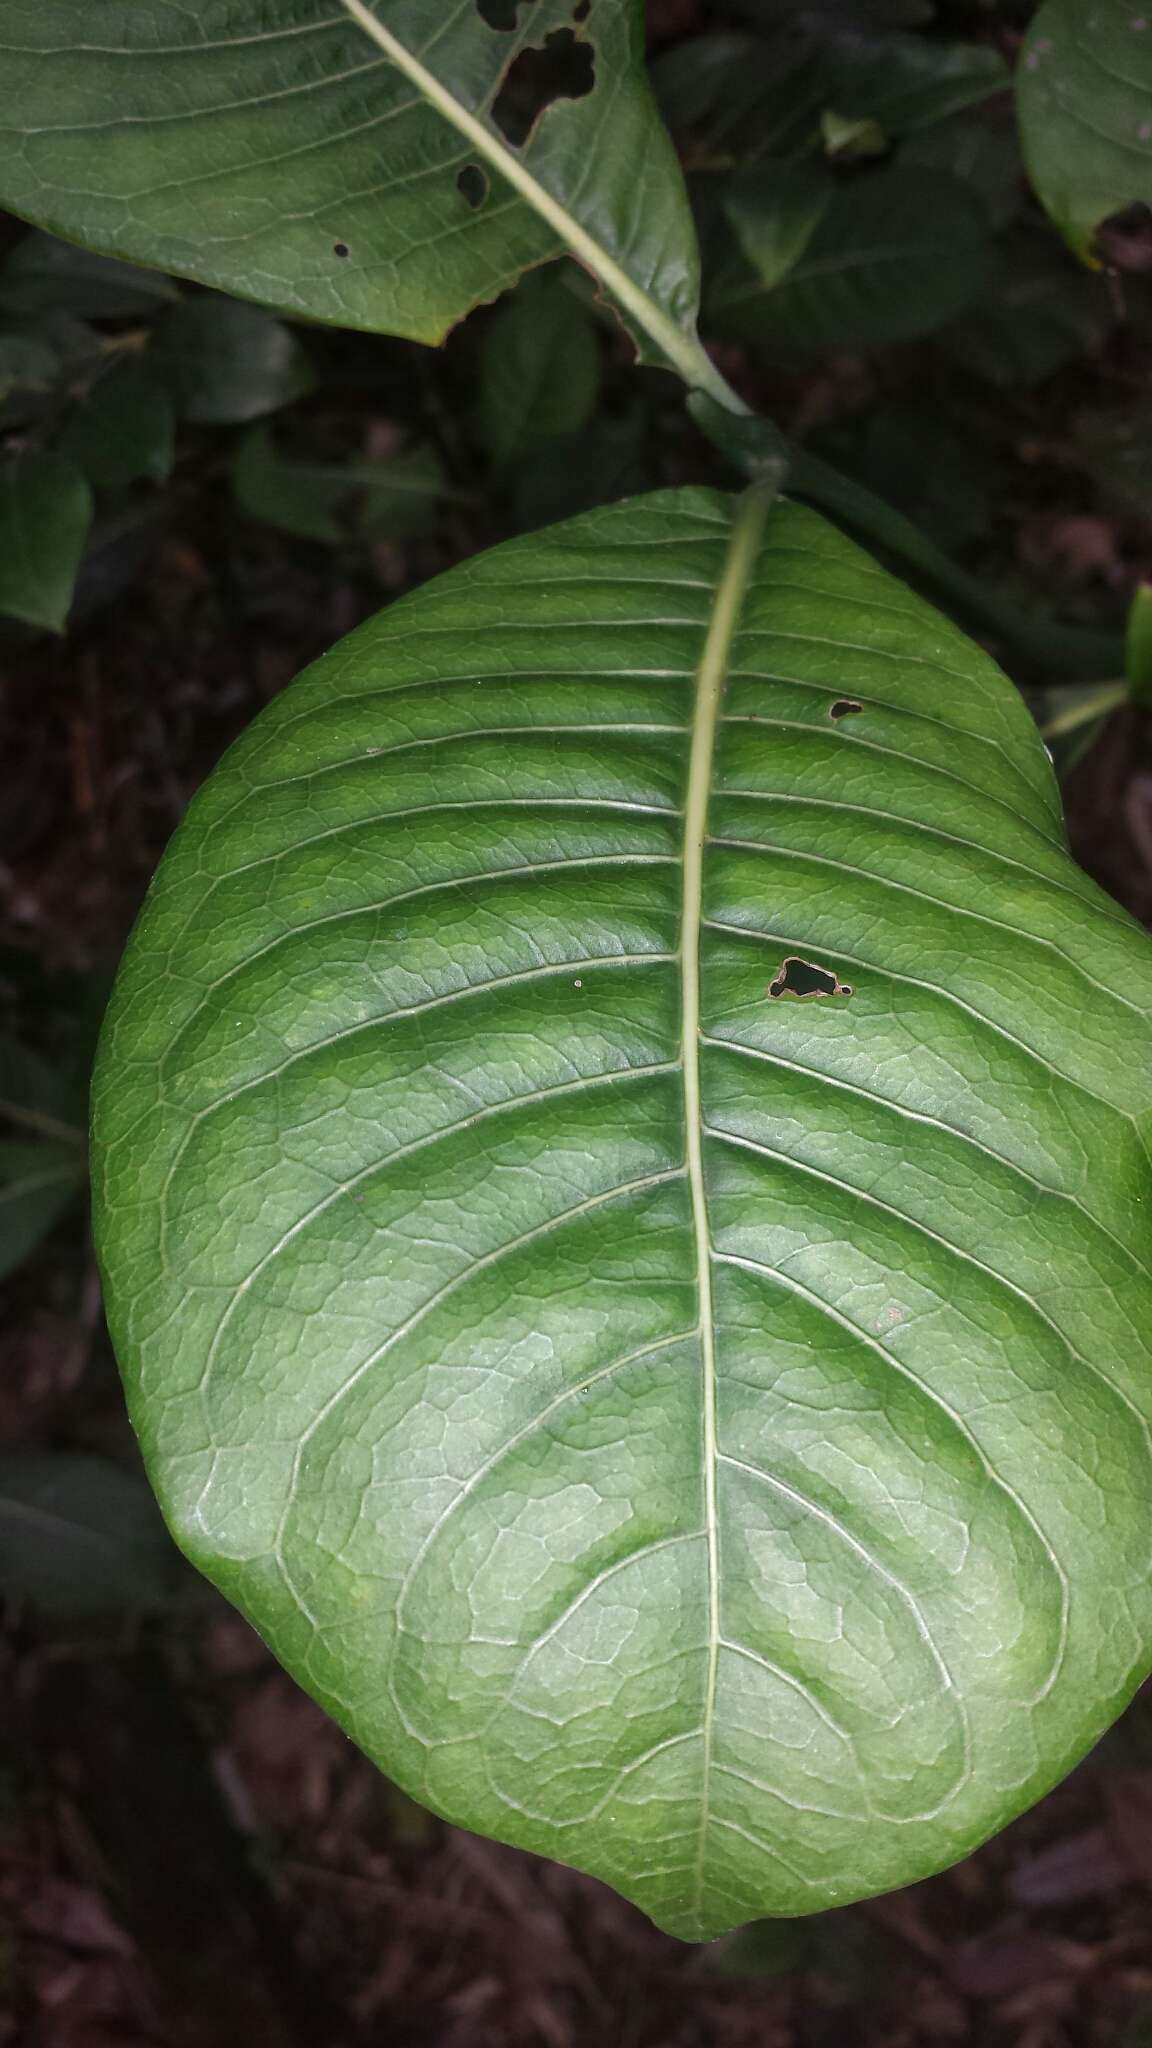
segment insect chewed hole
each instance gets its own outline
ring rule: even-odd
[[[572,28],[553,31],[542,46],[521,51],[509,66],[492,107],[492,119],[512,147],[522,147],[538,121],[551,105],[562,99],[579,99],[591,93],[595,84],[596,55],[589,43],[579,40]]]
[[[863,704],[858,700],[846,698],[839,698],[831,705],[829,711],[829,716],[833,721],[837,721],[843,717],[863,711]]]
[[[517,13],[522,0],[474,0],[477,12],[489,28],[504,32],[513,32],[517,25]],[[526,4],[534,4],[534,0],[526,0]]]
[[[587,20],[591,10],[591,0],[578,0],[573,10],[573,21],[580,24]]]
[[[478,210],[484,203],[489,193],[489,180],[481,166],[476,164],[468,164],[461,169],[456,178],[457,189],[471,210]]]
[[[333,245],[333,253],[337,258],[344,259],[348,258],[351,252],[348,244],[342,240],[338,240]]]
[[[786,956],[767,992],[770,997],[776,999],[785,996],[792,996],[801,1000],[853,995],[852,985],[841,982],[833,971],[795,956]]]

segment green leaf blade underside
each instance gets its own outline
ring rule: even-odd
[[[684,186],[645,81],[640,0],[595,0],[585,21],[577,21],[571,0],[537,0],[516,29],[490,29],[472,0],[431,8],[426,0],[393,0],[372,10],[357,0],[209,0],[191,11],[168,0],[53,0],[51,7],[9,0],[0,31],[6,90],[0,122],[0,201],[58,234],[312,318],[436,343],[476,304],[496,297],[525,270],[569,246],[608,284],[634,329],[670,348],[694,348],[699,263]],[[561,36],[593,52],[592,90],[551,103],[520,147],[511,146],[492,116],[502,84],[516,56]]]
[[[1136,203],[1152,204],[1152,18],[1125,0],[1046,0],[1031,25],[1016,72],[1017,103],[1026,167],[1040,199],[1078,255],[1091,261],[1096,230],[1109,216]]]
[[[708,1938],[754,1916],[803,1913],[910,1881],[959,1857],[1052,1784],[1103,1730],[1147,1671],[1152,1634],[1147,1229],[1152,972],[1146,939],[1067,858],[1051,769],[1020,700],[983,654],[811,512],[774,507],[689,489],[636,500],[494,550],[397,604],[314,667],[256,723],[198,798],[163,865],[114,997],[96,1077],[96,1217],[113,1328],[151,1475],[182,1547],[252,1618],[290,1670],[408,1792],[459,1823],[594,1871],[683,1938]],[[772,996],[788,959],[807,962],[836,994]]]

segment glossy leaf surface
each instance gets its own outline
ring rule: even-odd
[[[695,334],[696,241],[674,156],[646,88],[640,0],[593,0],[587,15],[570,0],[539,0],[526,11],[401,0],[370,8],[360,0],[205,0],[191,11],[172,0],[53,0],[7,0],[0,32],[6,96],[0,118],[0,202],[68,237],[314,318],[436,342],[475,304],[495,297],[525,270],[567,244],[593,268],[648,334],[657,325],[671,348]],[[574,75],[517,148],[495,119],[514,62],[530,49],[566,55]]]
[[[1027,168],[1040,198],[1078,254],[1090,257],[1096,228],[1111,215],[1137,202],[1152,204],[1152,17],[1127,0],[1045,0],[1032,23],[1017,70],[1017,100]]]
[[[1148,1668],[1152,1621],[1148,1211],[1152,966],[1147,939],[1069,861],[1049,761],[1019,697],[984,655],[811,512],[686,489],[635,500],[476,558],[363,627],[265,712],[201,793],[167,857],[123,969],[97,1065],[95,1206],[112,1325],[151,1473],[182,1546],[254,1620],[291,1671],[408,1792],[462,1824],[593,1870],[682,1937],[710,1937],[756,1915],[802,1913],[909,1881],[958,1857],[1052,1784],[1108,1725]]]

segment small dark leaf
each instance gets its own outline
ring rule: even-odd
[[[61,455],[23,458],[0,468],[0,613],[58,632],[64,631],[77,571],[93,514],[89,484],[75,464]]]
[[[652,81],[664,118],[676,133],[707,154],[785,158],[817,147],[823,93],[812,44],[802,33],[768,39],[742,32],[724,32],[695,38],[662,55],[653,66]]]
[[[808,446],[901,510],[943,546],[953,552],[986,529],[997,468],[990,451],[952,425],[938,407],[911,402],[873,405],[859,418],[812,436]]]
[[[934,0],[734,0],[732,11],[742,17],[774,25],[784,17],[816,19],[843,27],[885,29],[922,27],[930,22],[934,11]]]
[[[1084,413],[1076,422],[1075,435],[1081,463],[1105,490],[1142,519],[1152,519],[1152,408],[1143,406],[1118,413]]]
[[[176,286],[165,274],[123,263],[42,233],[33,233],[18,244],[0,270],[0,310],[34,316],[56,311],[87,319],[149,318],[177,297]]]
[[[792,1919],[757,1919],[710,1946],[706,1952],[707,1966],[722,1975],[739,1978],[768,1979],[786,1975],[809,1967],[815,1959],[819,1948],[818,1918]]]
[[[828,37],[826,41],[827,100],[840,116],[873,120],[892,136],[922,128],[1005,90],[1011,81],[1003,61],[992,48],[984,44],[939,42],[911,35],[844,34]]]
[[[831,173],[819,163],[770,163],[752,165],[734,175],[725,188],[724,208],[743,253],[766,288],[776,285],[800,259],[833,201],[836,187]]]
[[[1001,108],[973,107],[946,117],[916,131],[903,142],[899,162],[906,171],[913,166],[945,174],[963,184],[984,210],[989,226],[996,232],[1007,226],[1019,210],[1024,191],[1022,163],[1015,123],[1010,119],[998,118]]]
[[[112,368],[106,376],[98,380],[78,403],[68,423],[62,442],[62,451],[74,458],[96,488],[119,489],[140,479],[162,481],[169,475],[174,457],[175,423],[171,398],[150,366],[130,360]]]
[[[84,1150],[78,1146],[44,1141],[0,1140],[0,1279],[16,1268],[44,1237],[83,1188],[87,1179]]]
[[[555,271],[529,274],[489,324],[485,336],[480,369],[479,420],[481,436],[490,459],[498,469],[508,469],[560,437],[580,432],[594,413],[600,385],[601,353],[596,327],[588,311]]]
[[[311,387],[312,375],[307,355],[291,331],[270,313],[242,302],[205,295],[182,302],[157,326],[154,361],[168,383],[180,417],[201,424],[239,424],[265,416],[305,394]]]
[[[147,1610],[169,1604],[179,1593],[185,1573],[145,1481],[104,1459],[70,1454],[9,1453],[0,1456],[0,1596],[27,1602],[46,1615],[79,1617],[121,1610]]]
[[[845,30],[843,24],[808,20],[781,21],[778,10],[765,10],[764,35],[728,31],[690,40],[661,58],[654,68],[654,85],[669,124],[712,151],[730,150],[762,158],[791,155],[820,145],[822,121],[829,117],[855,128],[866,122],[889,138],[922,128],[1007,88],[1009,76],[999,56],[986,45],[936,42],[909,35]]]
[[[713,325],[723,336],[769,351],[788,353],[875,346],[926,334],[954,319],[979,291],[988,270],[989,244],[984,217],[963,186],[940,174],[907,172],[895,165],[845,178],[797,261],[774,288],[766,289],[743,253],[735,248],[721,265],[707,298]]]
[[[1126,673],[1133,700],[1147,708],[1152,702],[1152,584],[1143,581],[1133,593],[1128,616],[1126,636]]]
[[[409,536],[428,529],[444,488],[441,465],[430,447],[411,448],[384,460],[357,459],[329,464],[291,460],[280,455],[267,429],[256,429],[243,440],[233,470],[233,484],[239,504],[253,517],[303,537],[335,545]]]
[[[951,355],[966,369],[998,386],[1033,385],[1095,348],[1115,318],[1103,280],[1078,265],[1049,230],[1023,225],[1011,230],[996,252],[992,274],[980,298],[941,339]]]

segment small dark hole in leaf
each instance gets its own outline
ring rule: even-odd
[[[587,20],[591,11],[591,0],[579,0],[573,11],[573,21],[579,24]]]
[[[848,715],[862,712],[864,707],[860,701],[841,697],[830,706],[829,715],[832,720],[836,721]]]
[[[841,983],[833,971],[794,956],[786,956],[768,990],[768,995],[775,999],[788,995],[801,999],[849,996],[853,993],[851,985]]]
[[[484,203],[488,195],[489,183],[486,173],[478,164],[468,164],[461,169],[456,179],[457,189],[469,207],[477,211]]]
[[[333,244],[333,253],[337,258],[344,259],[350,256],[350,247],[345,241],[338,241]]]
[[[517,13],[522,0],[475,0],[476,10],[486,25],[493,29],[503,32],[513,32],[517,25]]]
[[[511,62],[492,108],[492,119],[513,148],[522,146],[545,111],[559,99],[579,99],[592,92],[595,82],[595,52],[588,43],[579,41],[571,28],[551,32],[542,47],[525,49]]]

